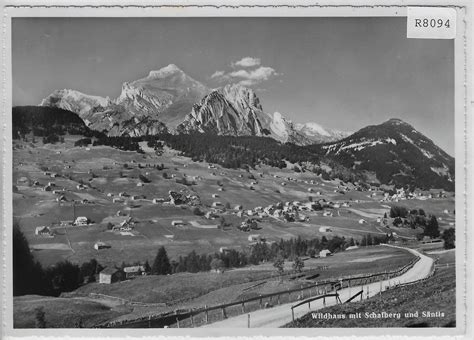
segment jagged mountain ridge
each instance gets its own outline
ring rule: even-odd
[[[251,89],[235,84],[228,85],[218,89],[212,90],[187,75],[175,65],[171,64],[159,70],[150,72],[147,77],[130,82],[123,83],[120,97],[113,99],[89,95],[73,90],[56,90],[41,102],[41,106],[59,107],[79,114],[89,128],[102,131],[112,136],[127,135],[133,136],[150,135],[166,132],[175,132],[188,133],[194,132],[236,135],[268,136],[284,143],[288,142],[300,145],[338,140],[348,134],[323,128],[315,123],[295,124],[277,112],[271,114],[264,112],[258,96]]]
[[[191,111],[177,128],[178,133],[190,133],[194,132],[209,133],[220,135],[243,136],[249,135],[254,136],[269,136],[270,132],[267,127],[262,124],[263,109],[258,98],[252,90],[238,85],[232,84],[212,91],[207,95],[198,103],[194,105]]]
[[[207,87],[187,75],[175,65],[171,64],[159,70],[150,72],[147,77],[123,84],[120,96],[114,100],[106,98],[84,94],[78,91],[70,90],[59,90],[55,91],[41,102],[40,106],[60,107],[77,113],[91,129],[107,132],[111,136],[124,135],[137,136],[161,133],[173,129],[183,120],[185,115],[191,110],[193,104],[210,91]]]
[[[278,112],[271,114],[265,113],[259,99],[253,90],[237,84],[228,84],[222,88],[216,89],[203,98],[200,103],[194,105],[192,110],[185,118],[184,122],[177,127],[178,133],[191,133],[195,132],[206,133],[211,133],[219,135],[244,136],[267,136],[284,143],[291,143],[299,145],[306,145],[322,141],[326,142],[336,140],[336,135],[330,130],[326,131],[321,127],[325,134],[321,134],[313,130],[304,129],[307,125],[301,124],[295,124]],[[338,132],[337,136],[341,138],[349,133],[342,133]],[[307,123],[308,127],[317,123]]]
[[[440,148],[431,140],[415,129],[409,124],[399,119],[391,119],[381,124],[368,126],[343,139],[333,143],[328,143],[316,146],[320,149],[321,155],[334,159],[345,166],[357,171],[364,171],[376,173],[377,179],[382,183],[422,186],[429,188],[441,188],[452,191],[454,190],[455,163],[454,159]]]

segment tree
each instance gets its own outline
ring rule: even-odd
[[[392,221],[394,222],[392,222],[395,227],[399,227],[403,226],[403,220],[399,217],[398,216]]]
[[[294,271],[300,273],[304,267],[304,263],[301,259],[300,257],[296,257],[293,262],[292,267]]]
[[[163,245],[162,247],[160,247],[154,261],[152,268],[152,274],[159,275],[164,275],[171,274],[171,265],[166,251]]]
[[[46,272],[46,276],[50,285],[52,290],[51,292],[54,296],[58,296],[63,292],[68,292],[76,289],[83,283],[83,279],[81,276],[81,271],[79,266],[70,262],[66,260],[58,263],[51,267],[47,268]]]
[[[36,262],[32,254],[31,254],[28,242],[21,230],[17,222],[14,222],[13,227],[13,295],[15,296],[29,294],[43,294],[44,292],[46,283],[44,279],[44,273],[40,264]]]
[[[429,236],[431,238],[435,238],[439,237],[440,234],[438,222],[436,216],[432,215],[424,230],[424,234],[425,236]]]
[[[280,254],[276,259],[273,265],[277,270],[277,271],[280,276],[280,281],[282,276],[284,272],[284,260],[282,256]]]
[[[34,310],[35,312],[35,324],[36,328],[46,328],[45,313],[43,307],[39,307]]]
[[[221,259],[217,258],[213,258],[210,264],[211,269],[217,272],[222,271],[222,270],[224,267],[224,263]]]
[[[444,248],[447,249],[451,249],[455,248],[455,230],[454,228],[450,228],[446,230],[443,233],[442,237],[445,243],[444,244]]]
[[[199,207],[194,207],[192,210],[193,214],[197,216],[203,216],[204,214],[200,209]]]
[[[144,271],[147,275],[148,274],[151,272],[151,267],[147,259],[144,265]]]

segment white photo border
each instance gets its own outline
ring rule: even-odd
[[[2,58],[1,131],[0,135],[1,163],[1,202],[0,217],[2,222],[1,237],[2,267],[1,271],[2,283],[1,305],[2,311],[1,326],[2,336],[15,337],[86,337],[97,338],[105,336],[121,338],[126,336],[141,337],[211,337],[297,336],[330,338],[351,335],[359,337],[420,337],[425,336],[469,338],[473,335],[472,316],[472,265],[473,237],[471,228],[474,218],[473,207],[473,155],[472,78],[472,4],[468,1],[444,0],[384,1],[320,1],[316,4],[300,1],[277,2],[273,1],[182,1],[174,3],[160,0],[152,2],[116,1],[84,2],[35,0],[24,2],[14,0],[4,3],[2,10]],[[13,213],[12,202],[12,151],[11,110],[12,104],[11,25],[13,17],[230,17],[236,16],[261,17],[281,16],[288,17],[337,17],[344,16],[381,17],[406,16],[407,6],[430,6],[455,8],[457,15],[457,31],[455,41],[455,111],[456,219],[457,238],[456,243],[456,328],[440,328],[412,329],[408,328],[294,329],[157,329],[13,329],[13,310],[11,225]]]

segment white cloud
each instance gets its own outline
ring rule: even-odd
[[[262,63],[261,62],[260,58],[246,57],[245,57],[240,60],[232,63],[232,67],[253,67],[258,66]]]
[[[225,72],[223,71],[218,71],[214,72],[211,76],[211,78],[219,78],[224,76]]]
[[[210,78],[216,80],[220,82],[229,82],[238,83],[244,86],[253,86],[269,80],[274,77],[280,75],[276,70],[271,67],[265,66],[259,66],[259,67],[251,69],[250,68],[244,69],[243,68],[236,70],[228,72],[218,70],[212,74]],[[241,65],[260,65],[260,59],[247,57],[237,62],[232,64],[233,66],[238,64]]]
[[[250,86],[258,84],[268,80],[272,77],[279,74],[271,67],[262,66],[251,71],[245,70],[239,70],[229,73],[228,76],[234,78],[240,78],[240,84]]]

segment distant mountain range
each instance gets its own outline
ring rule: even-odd
[[[151,135],[167,131],[174,133],[189,133],[196,132],[240,136],[268,136],[282,142],[289,142],[300,145],[332,141],[348,136],[349,133],[324,128],[315,123],[294,124],[278,112],[271,114],[265,112],[258,97],[253,90],[237,84],[231,84],[218,89],[211,89],[187,75],[175,65],[171,64],[157,71],[151,71],[147,77],[128,83],[123,84],[120,96],[113,100],[106,98],[84,94],[74,90],[57,90],[41,101],[40,106],[58,107],[77,113],[91,129],[102,131],[112,136],[125,135],[136,136]]]
[[[398,119],[392,119],[381,124],[368,126],[352,134],[323,127],[316,123],[295,124],[277,112],[271,113],[265,112],[260,100],[252,89],[236,84],[229,84],[217,89],[210,89],[187,75],[174,64],[156,71],[151,71],[147,77],[128,83],[123,83],[121,95],[115,99],[88,95],[72,90],[57,90],[43,100],[38,108],[30,107],[14,109],[14,129],[20,131],[51,131],[50,126],[59,126],[64,123],[61,114],[71,123],[69,127],[70,131],[99,131],[102,135],[135,137],[149,135],[175,136],[174,140],[181,140],[174,146],[186,145],[188,155],[197,159],[205,159],[214,152],[220,152],[218,159],[225,164],[245,164],[247,155],[238,154],[230,137],[270,137],[271,144],[267,140],[253,159],[281,164],[281,160],[298,152],[297,162],[309,161],[330,164],[334,167],[329,171],[338,176],[345,174],[352,178],[361,176],[369,182],[454,190],[455,163],[453,158],[410,125]],[[253,149],[258,148],[260,142],[250,138]],[[51,109],[52,118],[47,120],[47,107]],[[205,147],[196,147],[191,143],[206,143]],[[214,150],[214,143],[220,143],[219,150]],[[196,138],[202,134],[211,138]],[[86,125],[79,124],[79,116]],[[32,118],[28,118],[28,112],[32,114]]]

